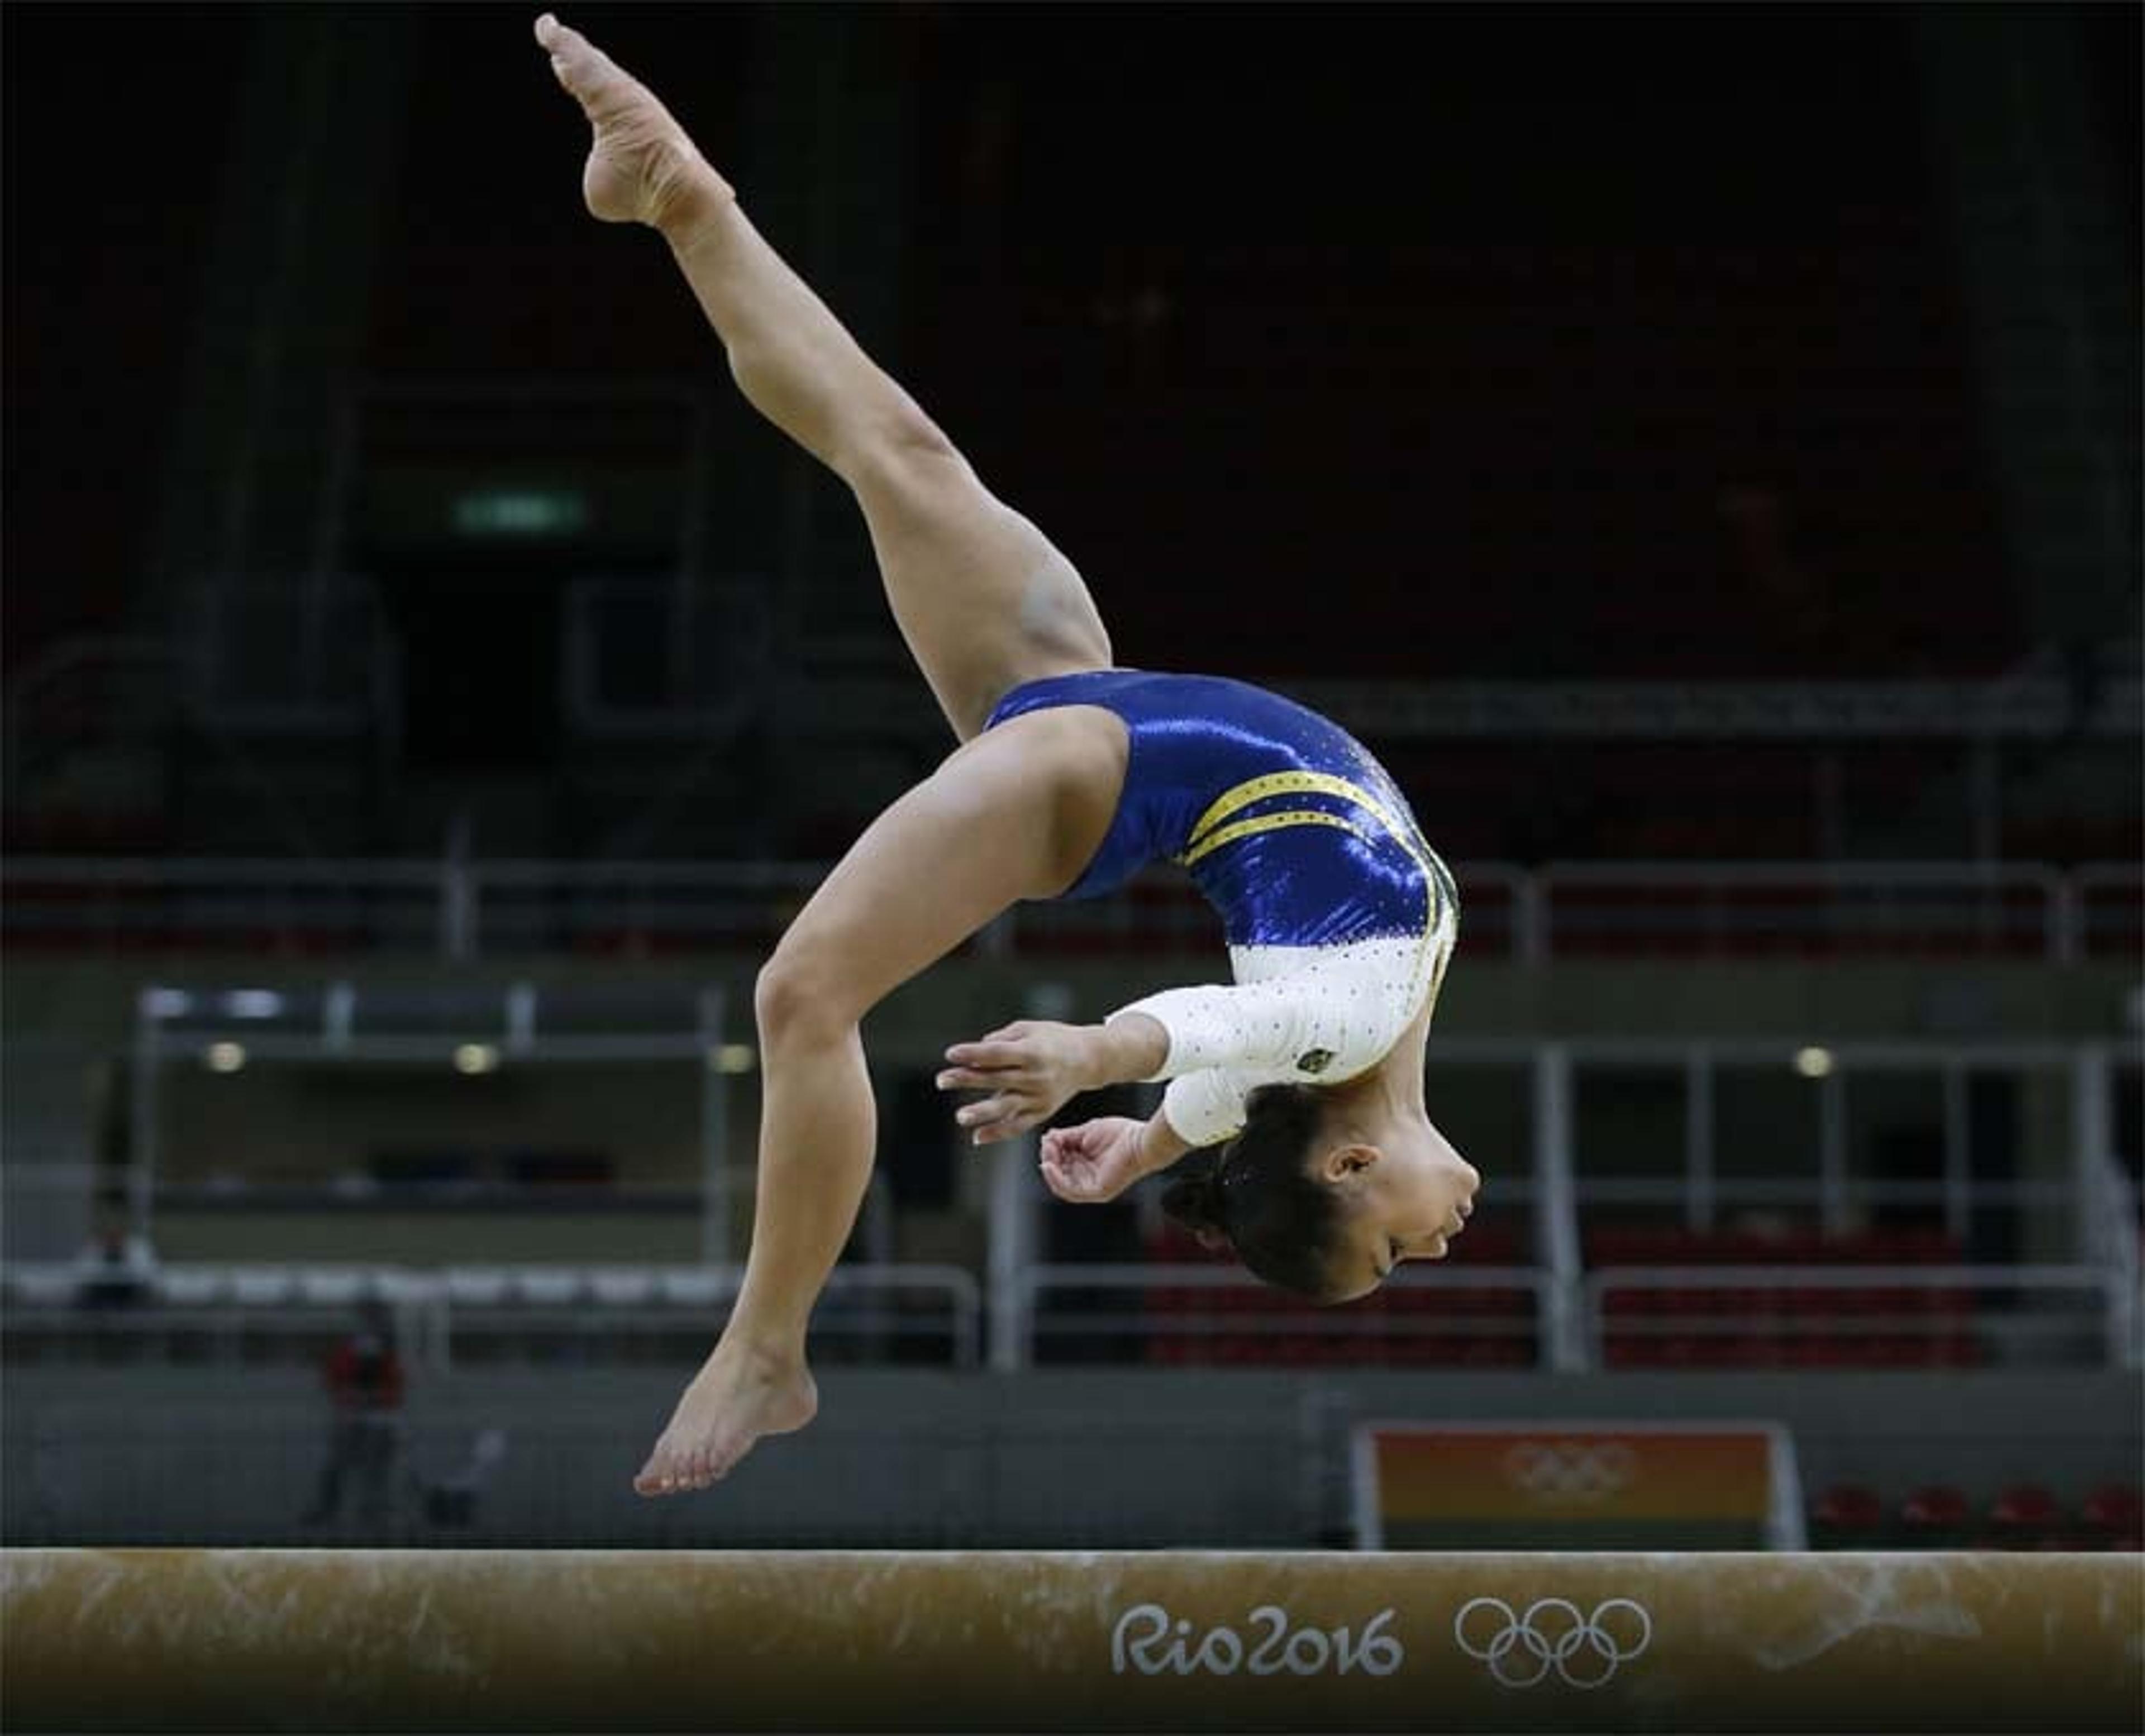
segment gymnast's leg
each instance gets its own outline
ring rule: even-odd
[[[657,101],[590,44],[546,15],[536,27],[561,84],[580,101],[595,134],[583,187],[591,211],[605,220],[646,221],[664,233],[754,406],[848,481],[865,513],[896,619],[963,747],[868,828],[794,923],[761,976],[757,999],[764,1082],[756,1212],[744,1285],[719,1343],[684,1396],[635,1486],[645,1495],[702,1485],[726,1473],[760,1435],[803,1427],[817,1405],[804,1353],[809,1311],[851,1229],[869,1176],[876,1127],[858,1024],[869,1007],[1018,900],[1061,893],[1101,843],[1122,777],[1122,748],[1063,712],[1038,713],[978,736],[991,704],[1006,688],[1033,677],[1107,665],[1109,643],[1080,577],[1028,522],[994,500],[908,395],[878,368],[746,221],[731,192]]]
[[[848,482],[865,515],[893,614],[928,682],[961,740],[975,734],[999,694],[1023,679],[1109,665],[1111,648],[1096,606],[1078,573],[1028,520],[992,496],[959,453],[903,388],[879,369],[748,221],[732,190],[654,96],[582,37],[545,15],[536,28],[560,83],[580,102],[595,132],[583,187],[590,211],[606,221],[644,222],[659,230],[726,350],[734,379],[754,407]]]
[[[726,1473],[760,1435],[803,1427],[817,1407],[804,1355],[809,1313],[852,1228],[868,1180],[875,1144],[874,1102],[858,1027],[868,1008],[1019,899],[1055,896],[1075,877],[1107,829],[1122,767],[1097,758],[1095,736],[1061,710],[1016,719],[965,745],[872,823],[795,919],[759,977],[755,997],[764,1078],[755,1212],[744,1283],[716,1348],[684,1396],[635,1486],[648,1495],[704,1485]]]

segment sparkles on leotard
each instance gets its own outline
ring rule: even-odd
[[[1267,1082],[1332,1083],[1353,1077],[1380,1062],[1426,1002],[1433,1005],[1457,935],[1458,900],[1450,870],[1425,841],[1405,798],[1371,754],[1332,722],[1273,693],[1225,678],[1107,669],[1048,678],[1019,685],[1000,699],[984,727],[1033,711],[1074,705],[1101,706],[1123,720],[1130,744],[1123,788],[1109,833],[1067,898],[1095,897],[1115,889],[1152,861],[1180,863],[1222,918],[1235,984],[1172,988],[1117,1010],[1152,1016],[1169,1035],[1163,1112],[1177,1134],[1195,1145],[1212,1144],[1241,1129],[1247,1092]]]

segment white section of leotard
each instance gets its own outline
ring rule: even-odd
[[[1162,1024],[1170,1042],[1163,1065],[1148,1078],[1170,1081],[1162,1112],[1177,1135],[1195,1147],[1217,1143],[1242,1129],[1247,1095],[1262,1085],[1281,1082],[1331,1084],[1349,1079],[1381,1061],[1440,985],[1456,937],[1456,916],[1450,911],[1432,933],[1325,946],[1245,946],[1229,948],[1234,983],[1171,988],[1128,1004],[1109,1015],[1142,1012]]]

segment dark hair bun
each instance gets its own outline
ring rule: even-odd
[[[1320,1302],[1337,1299],[1336,1290],[1351,1287],[1357,1274],[1351,1268],[1346,1282],[1336,1282],[1346,1235],[1335,1189],[1320,1176],[1316,1162],[1326,1119],[1326,1095],[1315,1087],[1278,1084],[1259,1087],[1246,1098],[1244,1127],[1232,1141],[1183,1159],[1177,1169],[1183,1180],[1167,1189],[1162,1201],[1166,1213],[1213,1251],[1229,1253],[1262,1281]]]
[[[1223,1216],[1221,1191],[1217,1184],[1218,1164],[1211,1161],[1197,1171],[1174,1180],[1164,1191],[1160,1202],[1165,1216],[1194,1235],[1204,1246],[1215,1250],[1226,1250],[1232,1246]]]

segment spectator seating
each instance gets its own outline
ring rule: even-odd
[[[1905,1540],[1915,1546],[1929,1548],[1967,1547],[1974,1532],[1974,1512],[1967,1495],[1953,1485],[1938,1484],[1924,1485],[1911,1493],[1899,1508],[1899,1520]]]
[[[2145,1497],[2136,1485],[2113,1484],[2102,1485],[2090,1492],[2080,1506],[2078,1515],[2085,1541],[2092,1547],[2137,1550],[2145,1549]]]
[[[1890,1520],[1882,1497],[1874,1490],[1863,1485],[1839,1484],[1824,1490],[1809,1506],[1807,1518],[1810,1540],[1816,1548],[1866,1548],[1880,1546]]]
[[[2041,1539],[2058,1535],[2066,1518],[2058,1499],[2049,1490],[2038,1484],[2023,1483],[2012,1485],[1999,1492],[1987,1512],[1990,1540],[2010,1548],[2032,1547]]]
[[[2002,1488],[1984,1505],[1978,1505],[1964,1490],[1948,1483],[1932,1483],[1914,1489],[1894,1504],[1865,1483],[1842,1482],[1826,1487],[1812,1497],[1807,1510],[1811,1544],[1816,1549],[1963,1548],[2038,1550],[2044,1549],[2145,1550],[2139,1516],[2145,1508],[2137,1485],[2112,1483],[2093,1490],[2072,1505],[2059,1491],[2035,1481],[2020,1481]]]
[[[1534,1366],[1540,1355],[1534,1294],[1525,1288],[1496,1284],[1412,1283],[1403,1275],[1370,1298],[1336,1311],[1254,1281],[1220,1288],[1156,1283],[1145,1289],[1145,1307],[1152,1326],[1147,1340],[1147,1360],[1165,1365],[1505,1368]],[[1502,1267],[1523,1259],[1516,1227],[1479,1217],[1471,1223],[1454,1257],[1435,1269],[1462,1276],[1468,1265]],[[1147,1246],[1146,1258],[1157,1264],[1233,1266],[1234,1259],[1212,1252],[1172,1225]]]
[[[1618,1288],[1608,1294],[1603,1324],[1605,1365],[1613,1367],[1968,1366],[1984,1360],[1971,1326],[1973,1293],[1964,1286],[1887,1285],[1874,1281],[1867,1286],[1798,1288],[1750,1284]],[[1871,1267],[1952,1265],[1962,1258],[1957,1241],[1937,1231],[1878,1231],[1846,1238],[1827,1238],[1811,1227],[1778,1236],[1610,1224],[1590,1228],[1584,1241],[1588,1268],[1680,1266]]]

